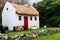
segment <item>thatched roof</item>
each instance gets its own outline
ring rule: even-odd
[[[36,9],[35,9],[31,6],[20,5],[12,3],[11,2],[12,6],[16,9],[17,14],[24,15],[31,15],[35,16],[39,15]]]

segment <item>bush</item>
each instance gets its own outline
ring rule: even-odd
[[[5,27],[5,30],[8,30],[8,27]]]
[[[5,27],[1,25],[0,28],[1,33],[5,33]]]

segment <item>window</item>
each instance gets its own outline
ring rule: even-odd
[[[37,20],[37,17],[35,17],[35,20]]]
[[[32,20],[32,17],[30,17],[30,20]]]
[[[7,9],[8,11],[8,8]]]
[[[19,20],[21,20],[21,16],[19,16]]]

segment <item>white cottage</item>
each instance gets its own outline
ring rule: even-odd
[[[2,25],[5,26],[6,26],[10,29],[8,30],[13,30],[13,27],[19,25],[23,26],[27,29],[31,29],[29,28],[35,29],[39,28],[39,13],[38,12],[34,7],[26,5],[20,5],[8,2],[7,1],[2,12]]]

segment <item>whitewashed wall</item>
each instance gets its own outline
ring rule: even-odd
[[[37,16],[32,16],[31,15],[32,19],[31,21],[30,19],[30,15],[28,18],[28,22],[29,28],[28,26],[29,29],[35,26],[38,28],[39,28],[39,17]],[[38,19],[36,20],[35,21],[35,17]]]
[[[18,22],[19,24],[23,26],[24,26],[24,16],[22,15],[17,15],[18,17],[17,16]],[[19,20],[19,16],[21,16],[21,20]]]
[[[39,16],[27,16],[28,17],[28,29],[30,29],[32,27],[36,26],[37,28],[39,28]],[[19,22],[18,22],[19,24],[24,26],[24,15],[19,15],[17,18]],[[21,16],[21,20],[19,20],[19,16]],[[32,17],[32,20],[30,20],[30,17]],[[35,20],[35,17],[37,18],[37,20]],[[25,16],[26,16],[26,15]]]
[[[13,27],[11,26],[15,26],[17,22],[16,17],[15,10],[9,2],[6,2],[6,3],[2,12],[2,25],[10,27],[9,28],[9,30],[13,30]],[[8,7],[8,11],[7,9]]]

